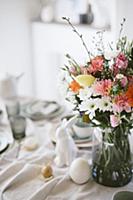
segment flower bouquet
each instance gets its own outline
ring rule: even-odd
[[[132,177],[132,169],[131,156],[128,136],[132,127],[133,121],[133,42],[128,42],[127,38],[121,36],[122,31],[125,20],[125,18],[121,24],[120,35],[115,45],[109,44],[109,49],[105,49],[102,39],[103,34],[100,31],[100,41],[96,47],[98,52],[94,54],[88,50],[87,46],[84,41],[83,37],[71,23],[69,18],[62,18],[67,21],[74,31],[80,38],[86,50],[88,57],[85,65],[80,65],[68,54],[66,55],[68,59],[68,64],[61,69],[64,75],[62,79],[62,84],[66,89],[66,99],[70,101],[73,105],[74,110],[78,111],[85,121],[91,121],[94,126],[98,126],[102,133],[102,143],[100,147],[95,149],[95,153],[93,159],[92,175],[95,181],[103,185],[115,187],[122,186],[128,183]]]

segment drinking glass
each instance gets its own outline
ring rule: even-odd
[[[12,99],[7,99],[5,102],[6,110],[8,118],[9,120],[10,117],[18,115],[20,112],[20,105],[18,100]]]
[[[18,159],[20,149],[21,147],[21,142],[24,137],[25,139],[26,124],[26,118],[20,115],[16,115],[11,117],[10,116],[9,122],[10,120],[10,125],[14,140],[17,142],[18,142],[18,151],[16,156]]]

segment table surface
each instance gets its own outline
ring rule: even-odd
[[[18,159],[16,156],[18,145],[17,144],[11,145],[9,145],[13,147],[8,148],[5,152],[0,155],[0,199],[3,200],[60,200],[108,200],[112,200],[113,195],[118,191],[128,190],[129,191],[133,191],[133,184],[132,180],[127,186],[116,188],[105,187],[94,182],[92,178],[85,184],[79,185],[75,184],[70,178],[68,173],[69,171],[69,167],[65,167],[61,168],[57,167],[54,162],[55,154],[55,147],[51,141],[51,134],[56,128],[59,121],[48,121],[46,120],[36,123],[27,118],[27,124],[28,124],[26,132],[27,137],[33,137],[37,140],[39,145],[37,149],[33,151],[27,151],[23,146],[24,142],[23,140],[20,151]],[[49,181],[43,178],[41,171],[42,167],[50,162],[53,169],[53,173],[54,177]],[[9,125],[7,120],[0,126],[0,134],[4,134],[7,133],[7,135],[11,136]],[[91,160],[91,151],[80,149],[78,152],[78,157],[83,157]],[[12,140],[10,137],[10,143],[12,144]]]

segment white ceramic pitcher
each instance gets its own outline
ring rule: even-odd
[[[10,74],[6,73],[7,74],[0,74],[0,97],[5,98],[13,97],[17,96],[17,87],[19,79],[23,76],[23,73],[17,76],[14,76]]]

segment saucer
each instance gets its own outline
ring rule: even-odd
[[[91,141],[93,140],[89,141],[88,141],[80,143],[76,143],[76,146],[79,148],[91,148],[99,143],[96,141]]]

